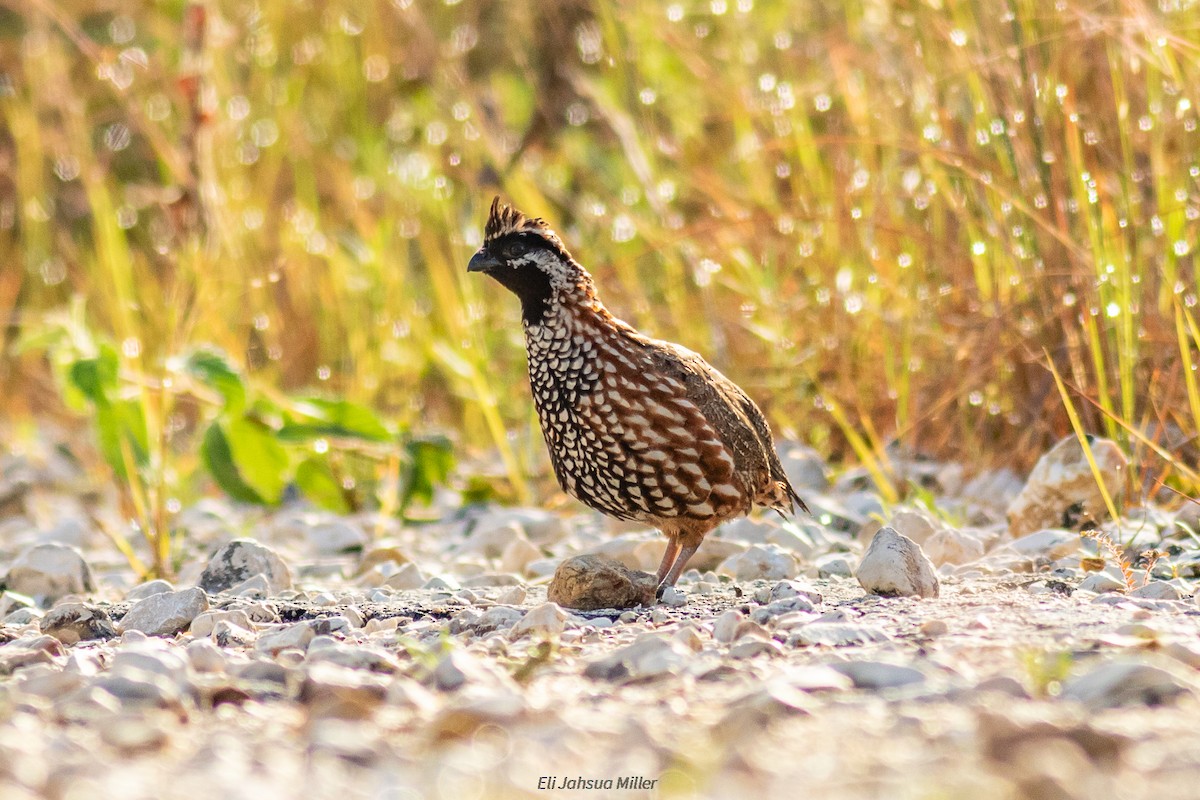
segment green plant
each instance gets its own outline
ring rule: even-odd
[[[429,503],[437,486],[446,484],[455,465],[449,439],[398,432],[365,405],[313,395],[284,395],[249,383],[226,355],[213,348],[194,349],[178,357],[170,357],[154,376],[138,372],[111,342],[93,333],[85,323],[82,305],[77,303],[70,315],[56,317],[23,341],[23,350],[44,349],[54,366],[65,402],[77,411],[91,413],[99,450],[134,521],[152,550],[152,566],[142,565],[120,533],[108,531],[133,566],[145,574],[169,575],[172,516],[180,508],[179,493],[193,493],[199,467],[229,496],[239,502],[271,506],[282,502],[289,487],[319,506],[342,513],[357,511],[372,502],[386,513],[403,514],[413,502]]]

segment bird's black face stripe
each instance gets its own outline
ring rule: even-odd
[[[528,324],[541,323],[552,292],[550,276],[530,260],[514,265],[509,261],[524,258],[537,249],[554,251],[541,236],[531,233],[519,233],[503,236],[488,244],[485,248],[500,262],[500,266],[488,271],[490,275],[521,299],[523,317]]]

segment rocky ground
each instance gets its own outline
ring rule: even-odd
[[[77,474],[53,451],[8,457],[0,467],[0,798],[551,797],[1125,798],[1200,797],[1200,606],[1195,596],[1200,569],[1196,506],[1131,508],[1120,521],[1088,524],[1107,515],[1094,478],[1073,439],[1050,452],[1027,480],[1001,471],[964,479],[961,467],[899,460],[892,465],[938,509],[882,505],[867,475],[850,470],[831,482],[821,461],[803,448],[785,448],[786,466],[814,514],[791,522],[769,515],[728,524],[709,538],[675,591],[650,608],[572,610],[546,600],[551,577],[564,559],[595,551],[633,568],[654,569],[665,541],[653,532],[619,528],[591,513],[554,514],[540,509],[463,508],[447,497],[438,521],[419,525],[372,517],[338,518],[297,505],[266,513],[209,500],[180,512],[179,579],[142,584],[92,520],[104,497],[82,500]],[[1119,489],[1124,459],[1112,443],[1096,442],[1094,456],[1110,489]]]

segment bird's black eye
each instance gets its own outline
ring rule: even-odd
[[[517,258],[524,255],[528,252],[528,246],[523,242],[519,241],[515,241],[505,246],[504,251],[505,256],[509,258]]]

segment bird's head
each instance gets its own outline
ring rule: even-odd
[[[593,298],[592,279],[585,269],[574,260],[559,238],[543,219],[529,217],[513,207],[501,204],[497,196],[493,201],[486,225],[483,245],[470,260],[467,271],[487,273],[520,298],[525,321],[532,324],[541,322],[550,303],[571,298]]]

